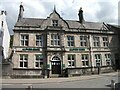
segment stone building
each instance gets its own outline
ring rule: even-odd
[[[116,59],[119,59],[118,54],[119,54],[118,49],[118,37],[117,33],[113,30],[109,29],[109,27],[107,24],[98,22],[89,22],[84,20],[82,8],[79,11],[79,20],[64,20],[57,12],[55,8],[54,9],[50,15],[46,19],[34,18],[24,18],[23,15],[24,9],[23,5],[20,5],[18,20],[15,25],[13,30],[14,32],[13,45],[13,49],[14,47],[15,51],[12,58],[13,65],[12,70],[13,68],[13,75],[16,76],[51,76],[49,77],[56,76],[61,76],[66,74],[73,75],[79,75],[86,74],[95,73],[100,70],[102,72],[106,72],[112,69],[115,64]]]
[[[0,16],[0,63],[4,58],[5,60],[8,56],[9,50],[10,36],[10,35],[7,24],[6,17],[7,12],[5,11],[1,11]]]

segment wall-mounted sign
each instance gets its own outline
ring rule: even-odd
[[[65,66],[65,64],[62,64],[63,69]]]
[[[69,51],[85,51],[87,49],[83,48],[70,48]]]
[[[25,50],[30,51],[39,51],[41,49],[37,48],[25,48],[21,49],[24,50],[27,51]]]

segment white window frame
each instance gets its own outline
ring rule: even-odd
[[[20,68],[27,68],[28,67],[28,54],[21,54],[19,55],[19,66]],[[22,67],[20,65],[22,63],[23,66]],[[27,66],[25,66],[25,63],[27,63]],[[21,56],[23,56],[21,57]],[[22,58],[22,59],[21,59]]]
[[[89,65],[89,55],[87,54],[81,54],[81,59],[83,68],[84,67],[88,67]],[[87,66],[87,64],[88,64],[88,65]]]
[[[52,24],[54,27],[58,26],[58,20],[52,20]]]
[[[75,41],[74,43],[75,39],[74,36],[69,36],[68,34],[67,39],[67,45],[70,47],[74,47],[75,45]]]
[[[43,56],[40,56],[43,54],[35,54],[35,68],[36,68],[43,68]],[[37,60],[37,55],[39,58]],[[36,65],[37,62],[38,66],[38,67]]]
[[[87,36],[80,36],[80,46],[85,47],[87,46]]]
[[[109,41],[108,37],[102,37],[103,42],[103,46],[106,47],[110,46],[109,45]]]
[[[36,35],[36,46],[43,46],[43,35]]]
[[[75,67],[75,54],[68,54],[67,58],[68,60],[68,67],[72,68]],[[70,56],[70,60],[69,58]]]
[[[102,66],[102,61],[101,54],[95,54],[95,58],[96,66]],[[97,65],[98,64],[100,65]]]
[[[105,56],[106,66],[110,66],[111,64],[111,54],[105,54]],[[109,63],[109,64],[108,65],[108,63]]]
[[[58,34],[51,34],[51,45],[54,46],[59,46],[60,44],[60,35]]]
[[[29,45],[29,35],[24,34],[26,35],[22,34],[20,36],[20,46],[27,46]],[[28,36],[28,40],[27,38]],[[23,45],[22,43],[23,41]],[[23,38],[22,39],[22,37],[23,37]],[[27,42],[27,45],[26,44]]]
[[[93,36],[93,43],[94,47],[99,47],[100,45],[100,37],[96,36]]]

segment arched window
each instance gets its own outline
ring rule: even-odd
[[[52,61],[60,61],[60,58],[56,56],[55,55],[52,59]]]

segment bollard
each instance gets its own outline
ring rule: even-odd
[[[28,88],[28,90],[32,90],[33,86],[32,88],[32,85],[29,85]]]
[[[113,80],[111,80],[111,90],[115,90],[115,81]]]

